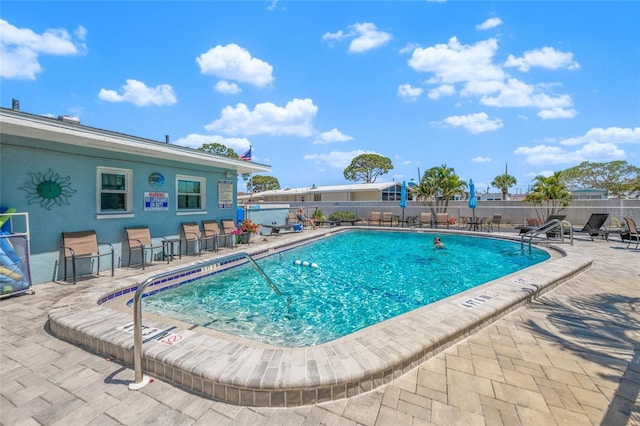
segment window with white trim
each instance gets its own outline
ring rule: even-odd
[[[132,202],[132,179],[133,172],[129,169],[122,169],[102,167],[97,167],[97,213],[128,213],[132,212],[133,203]]]
[[[381,200],[384,201],[400,201],[401,197],[401,187],[397,185],[396,185],[384,190],[382,190],[381,196]]]
[[[176,175],[177,201],[177,211],[202,210],[206,204],[206,200],[205,196],[206,192],[206,179],[201,177],[186,176]]]

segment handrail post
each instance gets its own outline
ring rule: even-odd
[[[134,296],[133,303],[134,335],[134,372],[135,370],[134,382],[129,384],[129,390],[136,390],[140,389],[148,384],[150,380],[149,376],[144,375],[142,367],[142,348],[143,344],[142,339],[142,318],[141,301],[143,292],[149,284],[156,279],[152,277],[144,281],[138,288]]]

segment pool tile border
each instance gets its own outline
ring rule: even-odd
[[[173,332],[183,337],[179,343],[169,346],[155,339],[144,343],[143,371],[149,375],[162,378],[210,398],[238,405],[276,407],[289,407],[321,403],[355,396],[389,383],[407,373],[427,359],[588,268],[592,265],[592,258],[569,246],[562,246],[563,257],[553,259],[367,328],[339,339],[310,348],[281,348],[201,333],[194,329],[178,329],[161,321],[145,318],[143,325]],[[133,336],[116,328],[133,321],[131,314],[95,303],[108,301],[131,293],[131,289],[158,272],[154,271],[82,290],[54,305],[49,314],[51,331],[60,338],[76,343],[129,365],[133,365]],[[253,255],[262,255],[279,248],[290,248],[308,240],[302,239],[246,251]],[[489,293],[497,295],[481,303],[466,307],[465,302]]]

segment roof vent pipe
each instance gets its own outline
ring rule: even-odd
[[[80,123],[80,119],[77,117],[65,115],[59,115],[57,119],[62,122],[72,124],[79,125]]]
[[[18,99],[12,98],[12,110],[17,111],[21,110],[20,109],[20,103]]]
[[[170,144],[170,137],[167,133],[165,136],[165,142],[166,144]]]

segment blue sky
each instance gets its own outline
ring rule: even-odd
[[[465,180],[474,179],[477,190],[484,192],[494,177],[507,170],[519,180],[514,192],[524,192],[535,176],[565,169],[583,162],[623,160],[640,167],[640,2],[402,1],[237,1],[155,1],[79,1],[59,2],[3,1],[0,11],[0,66],[1,106],[10,108],[12,97],[20,100],[21,110],[38,115],[75,115],[86,125],[161,141],[169,134],[172,143],[196,148],[205,143],[220,142],[241,154],[253,145],[253,161],[269,165],[283,187],[344,184],[343,169],[360,153],[376,153],[390,158],[395,168],[377,181],[416,179],[430,167],[446,164]]]

